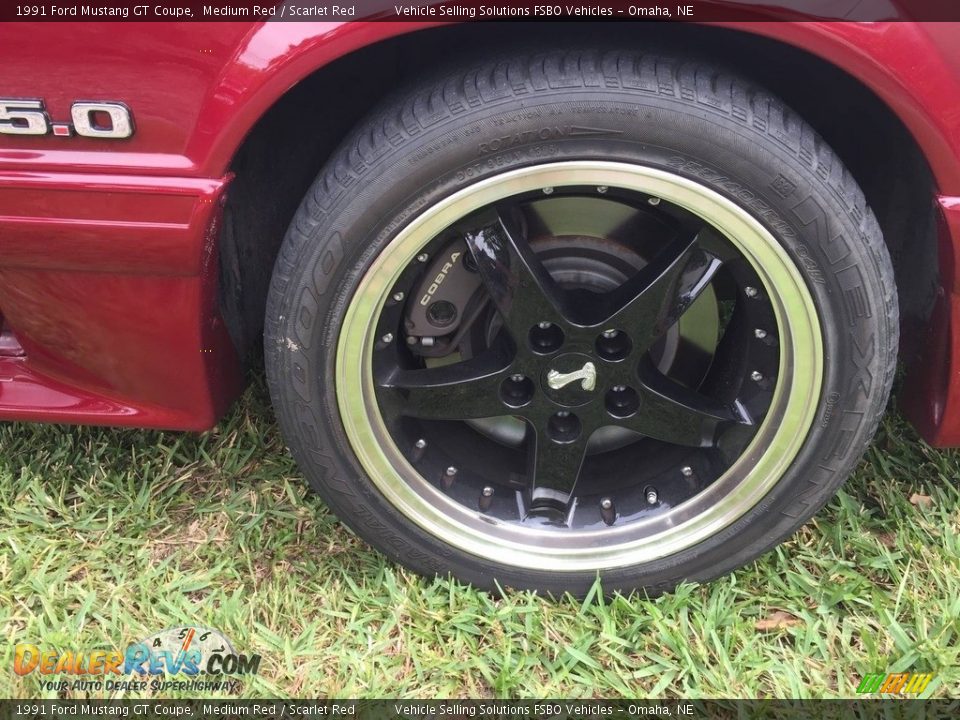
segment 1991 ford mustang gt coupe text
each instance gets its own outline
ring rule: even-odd
[[[245,22],[9,23],[0,26],[0,419],[202,430],[211,427],[241,391],[244,365],[262,341],[271,396],[287,443],[312,486],[351,528],[389,556],[422,573],[449,573],[476,584],[584,592],[600,573],[606,588],[663,591],[684,579],[705,580],[740,566],[789,536],[827,501],[850,472],[877,428],[898,362],[904,369],[903,409],[928,442],[960,445],[960,303],[956,254],[960,242],[960,24],[899,22],[733,22],[717,24],[428,24],[424,22]]]

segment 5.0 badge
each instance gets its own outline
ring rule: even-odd
[[[0,134],[15,135],[42,136],[51,133],[56,136],[67,137],[74,135],[91,138],[120,139],[131,137],[134,132],[132,112],[121,102],[94,102],[82,101],[74,102],[71,107],[71,123],[53,122],[47,114],[43,100],[0,98]]]

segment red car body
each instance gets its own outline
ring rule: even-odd
[[[69,117],[71,103],[83,98],[121,101],[132,109],[137,133],[123,141],[79,138],[0,136],[0,412],[1,419],[203,430],[213,425],[242,389],[243,372],[218,304],[218,246],[222,208],[232,179],[231,163],[251,129],[292,86],[341,57],[400,34],[433,31],[427,23],[167,23],[117,24],[16,23],[0,26],[0,50],[4,66],[0,96],[44,99],[50,118]],[[936,190],[929,199],[939,222],[939,292],[931,315],[913,336],[925,338],[919,361],[911,365],[902,399],[909,418],[930,443],[960,446],[960,270],[956,261],[960,236],[960,25],[948,23],[728,22],[727,28],[803,49],[857,79],[901,119],[928,163]]]

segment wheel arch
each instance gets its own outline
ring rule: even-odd
[[[222,312],[241,353],[258,346],[272,265],[289,221],[318,170],[356,122],[399,85],[436,65],[439,58],[447,65],[477,52],[496,52],[520,46],[534,34],[554,48],[566,45],[649,45],[679,53],[695,47],[695,54],[724,64],[777,93],[824,136],[857,178],[880,222],[894,261],[901,298],[903,348],[919,348],[943,279],[956,275],[949,241],[945,248],[934,200],[938,194],[960,194],[960,168],[954,160],[953,141],[918,95],[903,88],[905,69],[885,66],[880,43],[937,54],[935,44],[910,23],[892,23],[880,37],[876,29],[857,23],[760,23],[726,27],[685,24],[612,26],[589,25],[586,33],[564,25],[503,25],[492,42],[488,26],[469,24],[430,27],[373,23],[369,30],[356,25],[329,29],[295,23],[262,25],[252,32],[221,85],[247,88],[249,101],[214,143],[204,165],[214,171],[236,173],[227,203],[220,251]],[[251,72],[259,76],[257,89],[252,89]],[[834,101],[829,106],[821,101],[825,93]],[[901,352],[910,368],[912,358]]]

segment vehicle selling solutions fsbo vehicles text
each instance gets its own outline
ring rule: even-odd
[[[531,7],[491,6],[484,5],[476,6],[446,5],[418,6],[394,5],[394,12],[400,17],[435,18],[449,18],[454,17],[475,18],[510,17],[514,18],[531,17],[611,17],[618,15],[633,17],[649,17],[670,18],[675,16],[688,17],[693,15],[693,5],[678,5],[675,12],[665,6],[636,6],[632,5],[625,9],[594,5],[574,5],[536,5]]]

